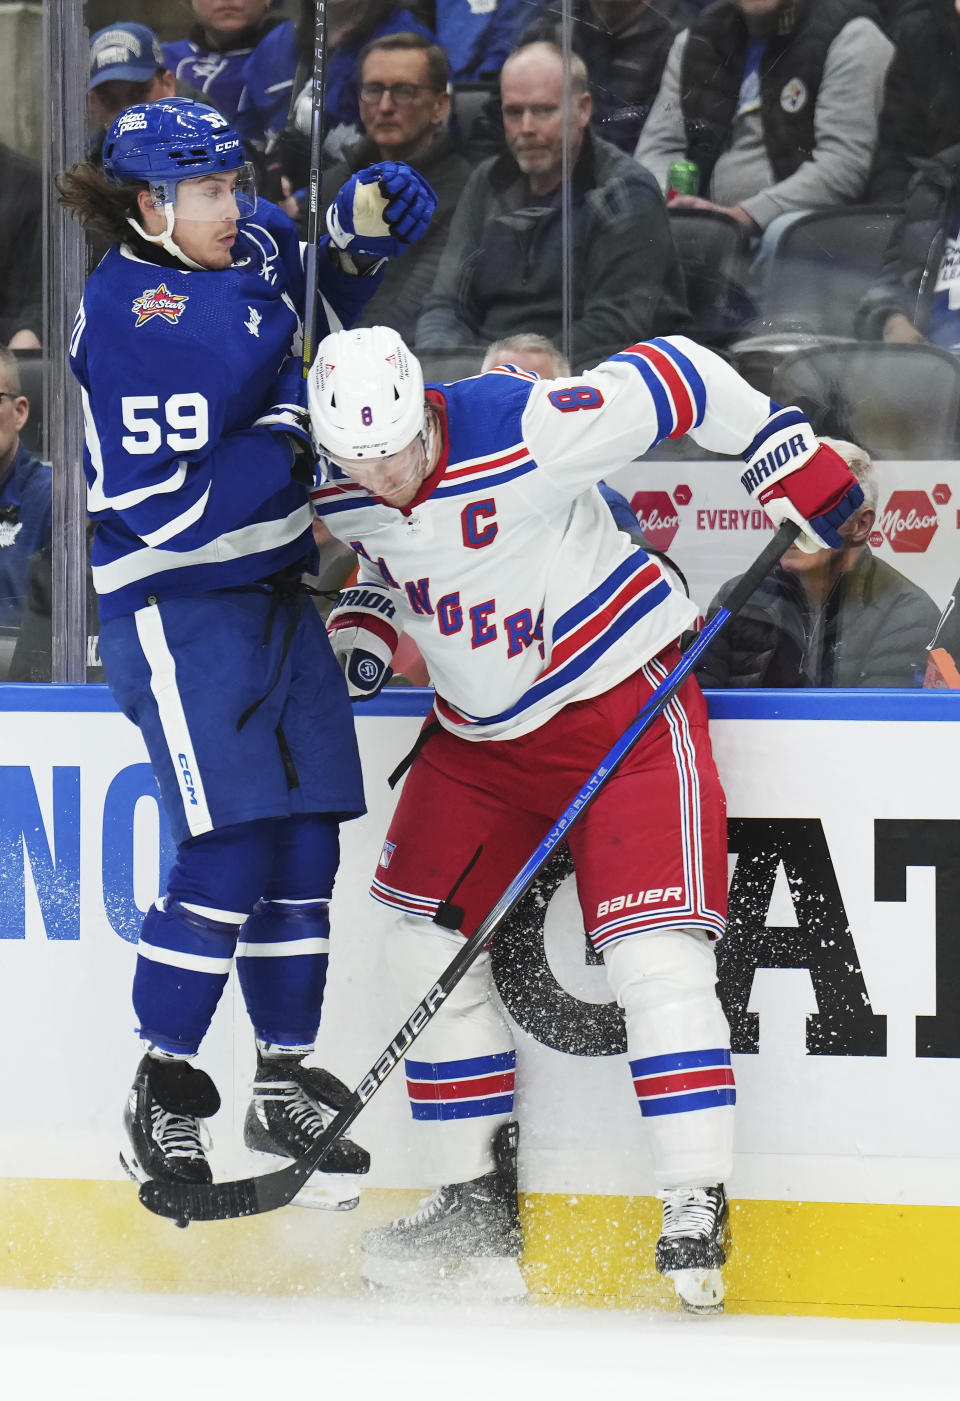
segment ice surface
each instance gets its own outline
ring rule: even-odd
[[[626,1401],[641,1397],[655,1401],[842,1401],[861,1396],[871,1401],[915,1401],[960,1396],[960,1330],[949,1324],[729,1316],[703,1320],[671,1315],[501,1305],[475,1308],[368,1300],[267,1299],[0,1291],[0,1372],[4,1397],[38,1401],[305,1401],[568,1401]]]

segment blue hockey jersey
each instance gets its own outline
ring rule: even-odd
[[[92,553],[92,571],[103,620],[141,608],[148,599],[205,592],[253,582],[306,558],[312,546],[311,515],[305,488],[290,478],[291,450],[282,436],[252,423],[273,403],[304,401],[299,357],[304,283],[300,247],[293,223],[275,207],[261,200],[254,216],[240,224],[231,268],[214,271],[180,270],[140,259],[126,245],[112,247],[88,281],[71,340],[70,365],[81,386],[85,424],[84,464],[89,514],[96,524]],[[380,276],[353,278],[333,267],[322,245],[317,267],[320,288],[319,335],[350,324],[379,286]]]
[[[535,18],[540,6],[529,6],[525,0],[437,0],[436,9],[437,42],[444,48],[450,65],[451,81],[455,84],[472,83],[496,76],[516,43],[522,28]]]
[[[164,60],[179,83],[200,92],[232,122],[236,115],[243,90],[245,65],[260,43],[272,30],[285,22],[280,15],[267,13],[255,24],[230,34],[223,47],[211,47],[203,26],[199,23],[192,26],[187,36],[162,44]]]
[[[185,37],[163,45],[164,59],[177,80],[203,94],[205,99],[215,106],[231,121],[235,118],[243,89],[243,70],[256,45],[251,43],[220,51],[211,50],[195,37]]]

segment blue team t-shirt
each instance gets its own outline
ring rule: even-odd
[[[927,332],[930,341],[956,354],[960,354],[960,219],[953,232],[946,240],[935,284]]]
[[[0,626],[17,626],[21,620],[29,582],[30,558],[36,551],[51,544],[51,467],[34,456],[22,442],[0,484]]]

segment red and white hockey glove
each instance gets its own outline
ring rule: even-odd
[[[344,591],[328,618],[327,629],[332,648],[344,672],[351,700],[364,701],[375,697],[392,676],[390,664],[399,639],[399,632],[394,623],[396,608],[388,593],[375,586],[360,584]]]
[[[832,448],[818,442],[805,415],[797,408],[782,408],[773,414],[742,455],[748,466],[740,480],[753,499],[761,505],[776,525],[788,519],[797,523],[804,533],[797,538],[797,546],[809,554],[823,548],[840,548],[844,542],[838,528],[863,504],[863,490],[845,462]]]

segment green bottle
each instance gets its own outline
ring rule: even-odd
[[[698,166],[695,162],[687,160],[673,161],[669,168],[668,175],[667,202],[679,195],[698,195],[699,191],[700,177]]]

